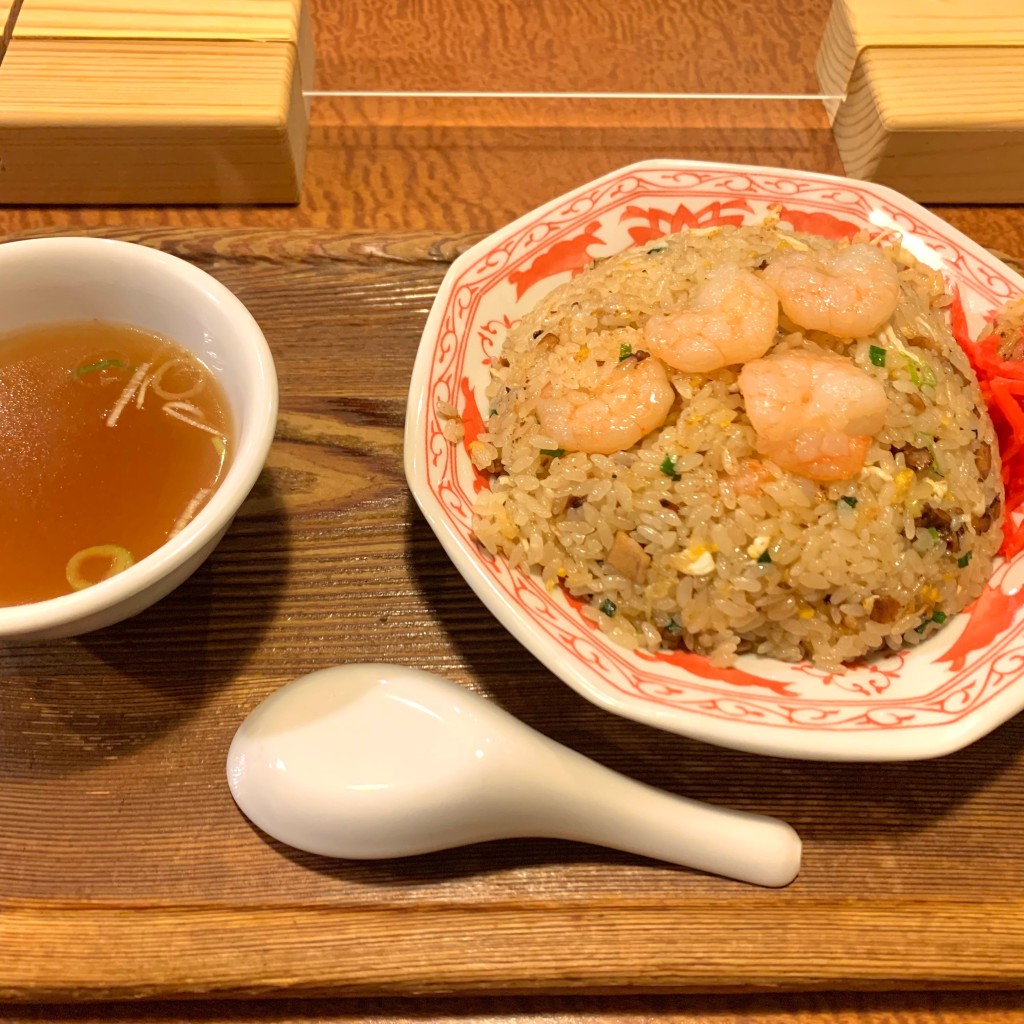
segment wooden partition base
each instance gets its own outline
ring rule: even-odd
[[[892,186],[920,201],[940,203],[1024,203],[1024,4],[1019,0],[977,0],[952,5],[946,0],[834,0],[815,66],[823,93],[842,98],[825,101],[846,174]]]
[[[24,0],[0,69],[0,204],[293,203],[300,199],[308,120],[303,88],[312,84],[313,49],[304,0],[225,0],[217,5],[191,0]]]
[[[888,185],[921,202],[1024,203],[1024,48],[960,48],[885,48],[866,51],[859,57],[846,99],[836,113],[833,129],[847,175]]]

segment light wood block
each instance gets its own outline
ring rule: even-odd
[[[987,47],[1024,46],[1024,0],[869,0],[833,0],[816,61],[816,72],[822,91],[828,95],[841,96],[847,92],[859,57],[865,50],[878,48]],[[831,117],[838,111],[839,100],[825,101]]]
[[[297,38],[303,7],[301,0],[149,0],[25,0],[15,33],[21,38],[150,38],[293,41]],[[0,0],[1,11],[9,0]]]
[[[942,47],[908,48],[881,47],[862,51],[855,66],[846,100],[839,105],[832,128],[847,174],[888,185],[922,202],[1024,203],[1024,47]]]
[[[309,111],[302,92],[312,86],[313,52],[309,22],[302,0],[155,0],[147,4],[125,0],[26,0],[0,71],[0,204],[111,204],[294,203],[300,199]]]

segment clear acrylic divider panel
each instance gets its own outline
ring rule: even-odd
[[[346,216],[355,227],[395,230],[487,231],[580,184],[638,160],[667,157],[784,167],[842,174],[842,168],[813,66],[830,7],[829,1],[659,3],[649,0],[607,3],[560,0],[484,0],[471,5],[454,0],[309,0],[317,63],[311,99],[310,172],[316,184],[341,197]]]

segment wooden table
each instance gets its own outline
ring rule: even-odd
[[[449,261],[475,238],[568,187],[643,156],[683,155],[841,171],[820,107],[805,102],[434,100],[316,100],[305,200],[297,209],[0,209],[0,232],[9,237],[81,230],[155,245],[196,262],[235,290],[265,328],[281,374],[281,419],[268,467],[223,544],[190,582],[139,618],[91,637],[0,649],[0,998],[33,1001],[0,1009],[4,1021],[491,1021],[501,1019],[572,1021],[1024,1021],[1024,718],[948,759],[911,765],[823,765],[769,760],[710,748],[608,716],[573,694],[507,636],[454,571],[408,496],[402,473],[401,434],[409,373],[426,310]],[[437,671],[486,694],[539,729],[616,768],[671,791],[782,816],[805,836],[805,871],[785,892],[763,891],[588,847],[552,842],[503,842],[400,862],[358,865],[326,862],[267,842],[236,813],[222,776],[225,748],[242,715],[284,681],[323,665],[366,659],[402,661]],[[519,88],[525,64],[498,46],[511,17],[542,58],[529,66],[537,88],[558,88],[569,79],[633,91],[663,81],[741,91],[768,79],[786,91],[813,90],[810,67],[826,4],[706,4],[671,13],[634,0],[558,34],[564,49],[545,50],[554,19],[564,30],[577,5],[492,2],[476,10],[440,0],[416,7],[421,31],[385,32],[409,12],[400,3],[320,1],[316,6],[322,85],[479,88],[482,56],[494,88]],[[938,212],[987,246],[1024,255],[1024,209],[940,208]],[[594,37],[628,36],[609,61]]]

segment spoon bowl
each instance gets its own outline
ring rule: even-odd
[[[228,752],[227,773],[232,795],[243,813],[264,832],[288,845],[316,854],[347,859],[374,859],[407,856],[500,838],[545,837],[575,840],[622,850],[767,886],[785,886],[797,876],[802,844],[791,826],[768,817],[715,807],[669,794],[620,775],[555,742],[465,688],[417,669],[381,664],[356,664],[322,670],[287,684],[260,704],[239,727]]]

